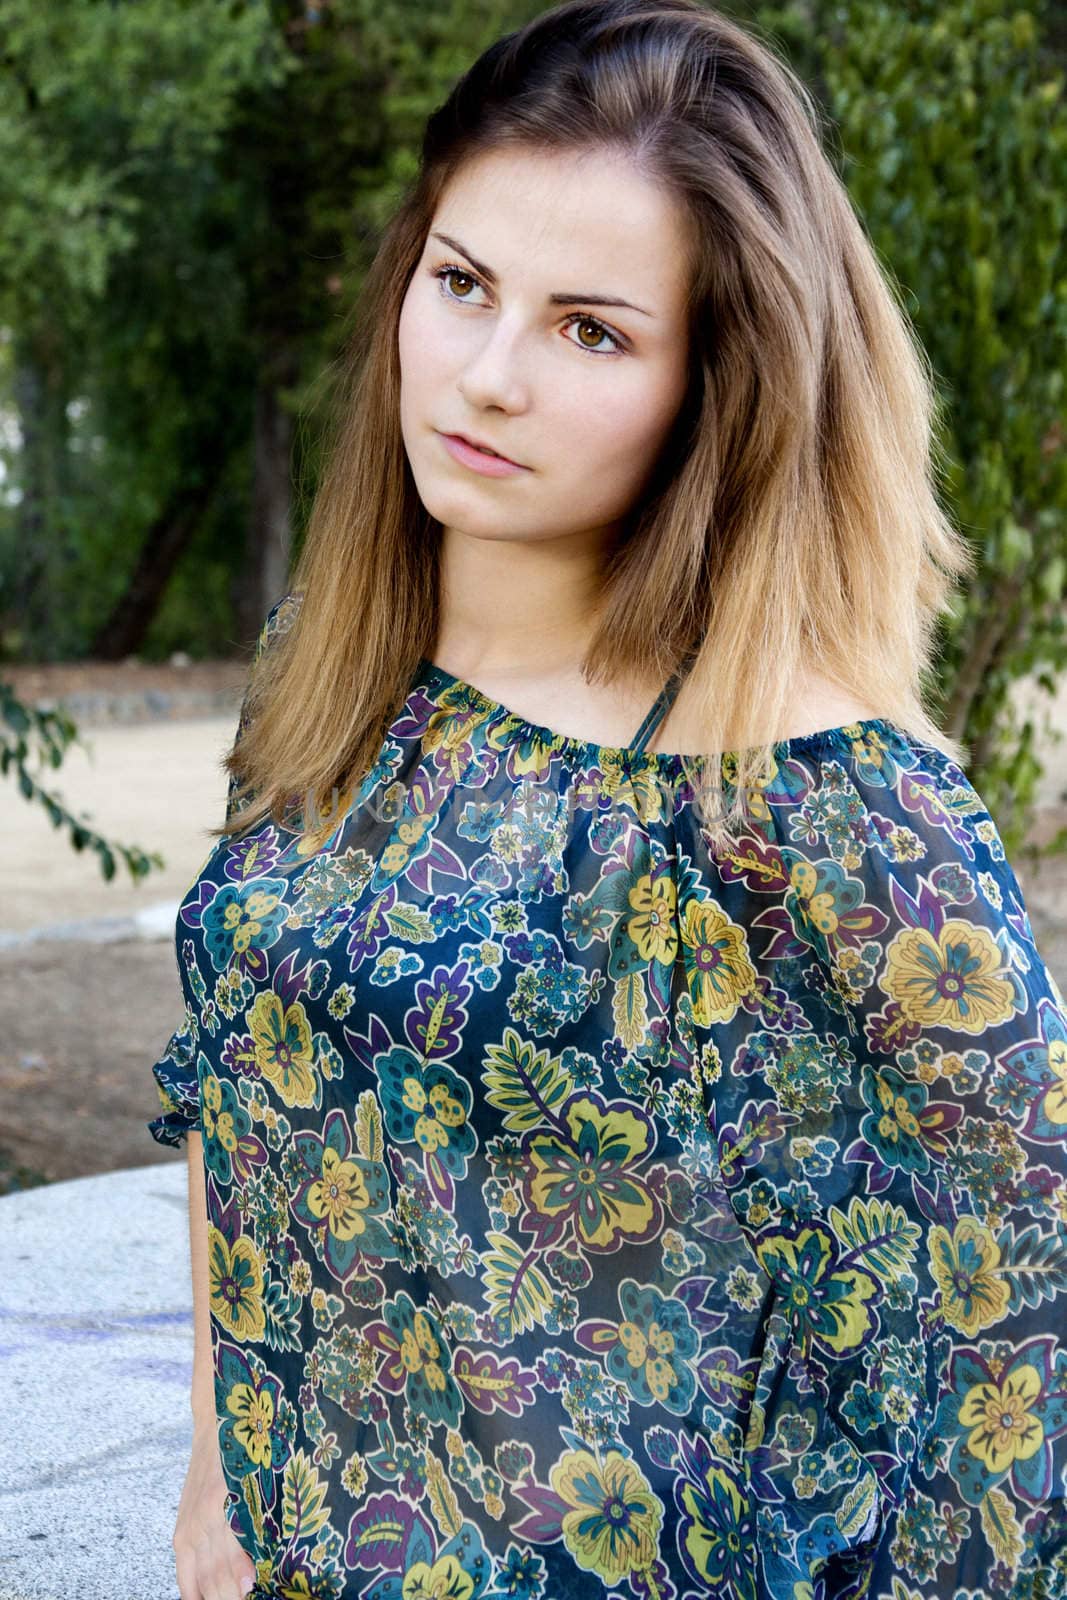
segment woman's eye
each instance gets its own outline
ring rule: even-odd
[[[602,324],[596,319],[582,313],[576,313],[567,319],[567,327],[573,326],[592,329],[597,337],[596,343],[605,338],[611,341],[617,351],[622,349],[621,341]],[[600,351],[587,344],[581,344],[580,348],[595,354],[602,354],[614,353],[609,351]]]
[[[568,328],[574,326],[593,331],[595,336],[594,344],[581,343],[577,340],[569,340],[587,353],[595,355],[605,355],[621,353],[624,348],[622,339],[596,318],[577,311],[568,317],[565,324]],[[433,276],[438,281],[441,293],[446,300],[463,301],[470,299],[469,292],[460,293],[450,285],[458,279],[475,288],[480,287],[479,280],[466,270],[454,265],[447,265],[433,271]],[[606,339],[611,343],[613,349],[599,349],[594,347]]]
[[[441,291],[446,299],[467,299],[470,295],[457,293],[447,284],[450,279],[460,278],[477,288],[478,282],[471,274],[456,266],[446,266],[437,270],[434,275],[441,285]]]

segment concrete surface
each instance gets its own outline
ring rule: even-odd
[[[192,1437],[189,1403],[193,1347],[185,1158],[180,1161],[38,1187],[0,1199],[0,1432],[0,1600],[178,1600],[171,1540]]]

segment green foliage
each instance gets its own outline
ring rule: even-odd
[[[1067,117],[1063,72],[1043,42],[1042,14],[1031,5],[1006,10],[1001,0],[812,0],[812,4],[754,8],[759,20],[818,94],[832,128],[830,148],[874,247],[928,355],[945,407],[939,448],[945,504],[977,553],[979,570],[941,634],[937,678],[926,687],[934,715],[971,750],[970,776],[979,784],[1012,854],[1021,848],[1040,771],[1032,719],[1019,724],[1011,689],[1032,674],[1050,695],[1067,663],[1067,450],[1067,187]],[[1046,714],[1042,731],[1051,741],[1058,734]]]
[[[222,138],[250,84],[279,83],[285,60],[274,44],[269,18],[260,6],[235,15],[212,0],[144,0],[121,6],[66,0],[0,0],[0,323],[14,330],[10,383],[24,433],[21,449],[3,460],[22,497],[0,511],[0,654],[78,656],[122,590],[144,534],[164,505],[195,480],[212,431],[232,427],[233,449],[247,436],[248,380],[235,381],[243,327],[242,288],[227,242],[237,215],[218,203]]]
[[[126,864],[134,883],[146,877],[153,867],[162,868],[165,863],[161,855],[111,841],[93,830],[85,816],[75,817],[52,791],[45,789],[30,766],[59,768],[71,743],[80,743],[75,724],[63,710],[28,707],[19,700],[9,683],[0,679],[0,775],[12,778],[24,799],[41,804],[55,829],[67,828],[71,847],[78,853],[88,848],[96,852],[103,877],[110,881],[116,874],[116,856]]]
[[[166,172],[173,187],[196,181],[218,149],[235,101],[252,78],[277,80],[282,68],[263,9],[255,5],[235,12],[210,0],[144,0],[122,6],[66,0],[37,5],[27,0],[0,0],[0,216],[0,320],[12,326],[59,316],[67,327],[88,316],[107,289],[112,262],[145,241],[145,214],[155,208],[158,182]]]

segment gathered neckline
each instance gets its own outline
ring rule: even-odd
[[[467,695],[478,709],[487,712],[487,723],[507,725],[509,743],[537,742],[567,755],[582,758],[593,764],[654,766],[674,772],[681,771],[683,761],[698,759],[692,754],[650,750],[636,751],[629,747],[607,745],[560,733],[521,715],[468,681],[461,678],[423,656],[419,662],[418,679],[432,694],[434,686]],[[876,716],[858,719],[774,741],[773,750],[787,754],[824,743],[848,744],[853,736],[845,734],[846,729],[858,730],[860,738],[873,730],[891,736],[899,731],[889,718]],[[736,757],[738,750],[723,752],[726,757]]]

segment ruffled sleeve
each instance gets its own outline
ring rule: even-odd
[[[196,1060],[196,1022],[189,1007],[183,1023],[172,1035],[151,1070],[154,1078],[161,1107],[161,1114],[146,1124],[153,1138],[159,1143],[178,1147],[190,1131],[201,1131],[202,1127]]]
[[[757,1356],[743,1451],[766,1593],[889,1600],[1067,1596],[1067,1022],[1063,997],[1037,945],[1019,886],[990,813],[962,770],[941,751],[875,719],[790,744],[735,849],[708,851],[678,910],[703,1091],[723,1182],[767,1301],[766,1342]]]
[[[161,1114],[145,1124],[151,1135],[158,1143],[179,1147],[189,1132],[202,1130],[197,1064],[198,1038],[196,1011],[187,993],[185,1018],[174,1032],[151,1068],[161,1107]],[[270,608],[255,644],[250,671],[270,642],[290,624],[298,609],[301,595],[289,591]],[[248,723],[249,693],[246,689],[239,712],[236,738]],[[228,786],[225,819],[228,824],[233,815],[233,797],[237,781],[231,778]]]

